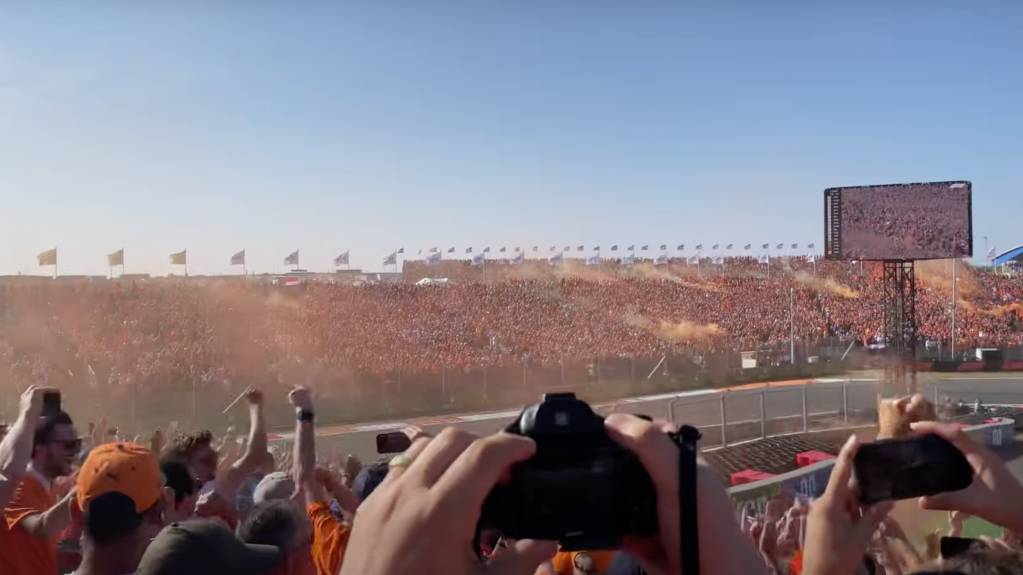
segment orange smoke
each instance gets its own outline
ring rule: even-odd
[[[916,262],[915,277],[919,284],[934,290],[950,294],[952,289],[952,260],[927,260]],[[970,264],[961,260],[956,265],[956,275],[958,282],[957,297],[961,298],[970,297],[982,291],[981,285],[976,276],[976,272]]]
[[[703,340],[725,335],[725,331],[717,323],[701,324],[685,320],[675,322],[664,320],[654,321],[641,316],[627,316],[626,323],[645,330],[662,340],[682,343]]]
[[[826,291],[847,299],[855,299],[860,297],[859,293],[845,285],[838,282],[831,278],[823,278],[812,276],[804,272],[797,272],[794,277],[797,282],[811,287],[820,291]]]

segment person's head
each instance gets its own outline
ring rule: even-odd
[[[387,460],[380,460],[366,466],[359,472],[354,481],[352,491],[358,497],[360,501],[365,501],[380,484],[387,475],[389,468],[389,464]]]
[[[194,511],[200,488],[195,478],[191,474],[187,466],[183,461],[172,458],[164,458],[160,464],[160,469],[167,487],[172,489],[174,494],[172,513],[173,517],[182,519],[190,517]]]
[[[72,420],[67,413],[60,411],[40,418],[35,431],[33,442],[32,462],[35,469],[49,479],[70,474],[73,464],[82,444],[74,428]]]
[[[253,492],[253,503],[257,505],[274,500],[286,500],[291,498],[295,491],[296,487],[291,475],[285,472],[279,471],[275,471],[264,476],[256,486]]]
[[[170,497],[170,491],[163,488],[160,470],[154,455],[146,447],[128,443],[110,443],[93,448],[79,472],[76,481],[76,504],[71,507],[72,515],[79,519],[83,527],[83,539],[95,554],[108,550],[134,560],[139,559],[120,544],[139,550],[163,528],[163,512]]]
[[[185,462],[193,477],[204,483],[213,480],[215,477],[218,464],[218,455],[212,446],[213,435],[209,430],[188,434],[183,434],[175,437],[169,453],[173,457]]]
[[[140,561],[136,575],[262,575],[271,573],[280,563],[281,554],[275,546],[244,544],[221,522],[214,520],[191,520],[168,524],[150,543]]]
[[[309,521],[298,505],[288,500],[273,500],[256,505],[249,513],[238,529],[238,535],[241,540],[250,544],[272,545],[278,548],[283,555],[281,563],[275,571],[275,575],[314,575],[317,571],[312,561],[311,549],[312,529]]]

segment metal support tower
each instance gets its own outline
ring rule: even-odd
[[[884,260],[883,265],[883,283],[884,333],[888,357],[885,370],[885,376],[879,391],[883,397],[890,397],[916,393],[916,335],[917,331],[915,306],[916,298],[914,267],[914,261],[892,260]]]

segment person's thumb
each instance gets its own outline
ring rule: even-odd
[[[526,540],[515,541],[514,546],[498,554],[487,567],[486,572],[501,575],[520,575],[524,573],[533,573],[540,564],[552,558],[557,551],[557,543],[552,541]]]

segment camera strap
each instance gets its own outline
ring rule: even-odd
[[[702,435],[698,429],[689,425],[681,425],[678,431],[677,440],[679,451],[679,493],[682,575],[698,575],[700,570],[697,495],[697,444]]]

